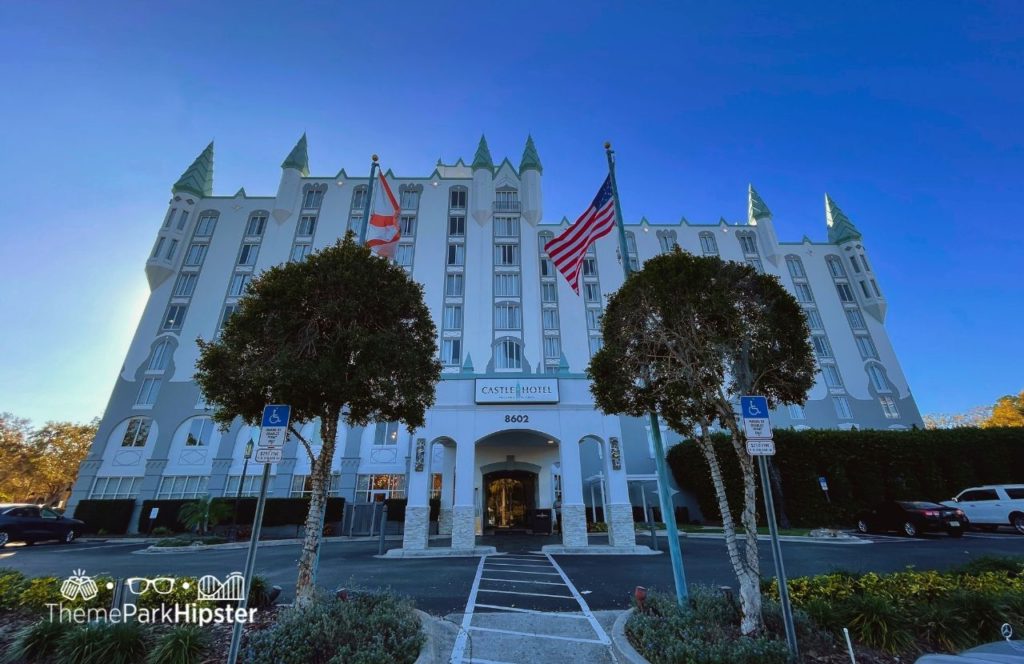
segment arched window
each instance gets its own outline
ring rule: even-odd
[[[245,235],[252,237],[262,237],[265,229],[268,216],[266,211],[261,210],[251,213],[247,223]]]
[[[801,259],[797,256],[793,255],[787,255],[785,258],[788,270],[793,278],[805,279],[807,276]]]
[[[865,367],[872,385],[878,392],[889,392],[891,391],[883,369],[879,365],[871,363]]]
[[[168,339],[164,338],[157,343],[153,348],[151,353],[147,371],[152,372],[161,372],[165,371],[172,355],[174,347]]]
[[[201,213],[194,232],[194,237],[208,237],[213,234],[219,214],[218,211],[208,210]]]
[[[672,230],[658,230],[657,235],[661,251],[667,253],[673,250],[678,245],[676,231]]]
[[[185,445],[189,447],[209,446],[214,429],[214,424],[212,419],[208,417],[195,417],[189,423],[189,428],[186,436]]]
[[[352,209],[360,211],[364,209],[366,204],[367,190],[366,185],[361,185],[354,188],[352,200]]]
[[[847,275],[839,257],[834,255],[828,255],[826,258],[826,262],[831,275],[834,278],[839,278],[846,277]]]
[[[522,369],[522,349],[520,343],[514,339],[502,339],[495,346],[495,369]]]
[[[754,255],[758,254],[757,244],[755,235],[753,233],[745,232],[735,233],[741,247],[742,251],[746,254]]]
[[[701,232],[699,235],[703,255],[718,255],[719,252],[716,239],[713,233],[709,232]]]
[[[302,209],[320,209],[323,197],[326,191],[326,184],[308,184],[303,187],[303,200]]]

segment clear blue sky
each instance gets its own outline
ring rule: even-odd
[[[143,265],[166,207],[170,186],[212,137],[216,139],[215,193],[274,194],[281,161],[303,130],[308,131],[313,174],[362,173],[372,151],[399,174],[428,174],[437,159],[471,158],[482,130],[496,158],[519,159],[526,134],[532,132],[545,167],[545,211],[549,220],[580,213],[604,175],[603,139],[614,140],[619,156],[621,194],[627,220],[743,220],[746,184],[752,182],[772,210],[782,240],[824,239],[823,192],[828,191],[863,232],[889,303],[888,329],[923,412],[962,410],[1024,387],[1024,244],[1021,218],[1024,184],[1024,3],[963,3],[777,3],[722,7],[717,3],[392,3],[282,2],[130,2],[3,2],[0,7],[0,196],[0,350],[0,408],[35,419],[85,419],[102,413],[147,294]]]

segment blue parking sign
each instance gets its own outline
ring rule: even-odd
[[[766,397],[762,396],[741,396],[740,401],[742,416],[746,419],[766,419],[770,416]]]
[[[265,428],[274,427],[287,428],[290,418],[290,405],[277,405],[269,405],[265,406],[263,413],[261,426]]]

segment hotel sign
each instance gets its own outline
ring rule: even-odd
[[[558,379],[501,378],[491,379],[475,379],[475,403],[480,404],[528,404],[532,403],[547,404],[559,403]]]

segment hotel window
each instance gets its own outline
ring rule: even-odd
[[[495,282],[494,295],[498,297],[518,297],[520,294],[520,276],[517,274],[495,274]]]
[[[506,330],[517,330],[521,328],[521,314],[519,306],[513,303],[499,303],[495,305],[495,329]]]
[[[265,230],[267,216],[262,214],[254,214],[249,218],[245,232],[246,236],[262,236]]]
[[[582,272],[583,276],[588,277],[597,276],[597,271],[596,258],[587,257],[589,258],[584,258],[582,265]]]
[[[601,321],[602,313],[601,309],[591,308],[586,310],[587,330],[601,330]]]
[[[603,346],[603,338],[600,336],[590,336],[589,339],[589,349],[591,356],[598,352]]]
[[[822,335],[812,335],[811,338],[816,355],[820,358],[829,358],[833,357],[830,345],[826,337]]]
[[[553,283],[542,283],[541,288],[542,302],[547,303],[553,303],[557,302],[557,286]]]
[[[543,342],[544,350],[544,355],[546,359],[559,359],[561,354],[559,337],[549,336],[544,338]]]
[[[189,216],[189,212],[183,209],[180,213],[178,222],[177,226],[177,230],[181,231],[185,228]]]
[[[856,336],[855,339],[862,358],[865,359],[877,359],[878,355],[876,347],[870,337],[864,336]]]
[[[166,338],[157,344],[153,349],[147,371],[160,372],[165,371],[172,353],[171,344]]]
[[[444,365],[449,366],[459,366],[461,353],[461,339],[443,339],[441,349],[441,360]]]
[[[808,303],[814,302],[813,295],[809,285],[802,283],[796,283],[794,286],[797,299],[799,302]]]
[[[175,304],[169,306],[162,326],[162,330],[173,331],[181,330],[183,322],[187,309],[187,305]]]
[[[518,192],[513,190],[495,191],[495,210],[500,211],[519,211],[519,205]]]
[[[467,204],[467,190],[463,188],[452,188],[450,191],[450,200],[449,207],[453,209],[465,209]]]
[[[875,293],[877,297],[882,297],[881,294],[880,290],[876,283],[875,279],[871,279],[871,284]]]
[[[837,283],[836,286],[839,297],[842,302],[847,303],[855,302],[853,291],[850,289],[848,284],[844,283]]]
[[[143,447],[147,440],[151,425],[151,421],[149,418],[137,417],[129,420],[125,433],[122,440],[122,447]]]
[[[396,264],[405,268],[411,268],[413,263],[413,253],[414,245],[407,243],[397,245],[396,249],[395,260]]]
[[[865,255],[864,254],[860,254],[860,259],[864,267],[865,271],[870,271],[870,268],[867,260]]]
[[[584,290],[584,300],[591,303],[600,302],[600,289],[597,284],[589,283],[583,284]]]
[[[496,351],[495,364],[497,369],[522,369],[522,350],[518,341],[511,339],[505,339],[496,344]]]
[[[792,256],[787,256],[785,260],[790,274],[794,278],[806,278],[806,273],[802,264],[802,262],[798,257]]]
[[[822,319],[817,309],[811,308],[806,308],[805,312],[810,329],[815,330],[820,330],[824,328]]]
[[[512,217],[496,217],[494,221],[494,235],[500,237],[519,237],[519,219]]]
[[[293,475],[291,479],[290,497],[294,498],[299,497],[306,497],[312,495],[312,475]],[[332,473],[329,477],[328,492],[327,496],[335,496],[339,495],[340,489],[340,474],[336,473]]]
[[[853,417],[852,411],[848,399],[844,396],[836,396],[832,397],[836,415],[841,419],[852,419]]]
[[[172,220],[177,210],[175,208],[171,208],[168,212],[166,216],[164,221],[163,228],[169,228]]]
[[[300,218],[296,234],[298,236],[311,236],[314,234],[316,225],[317,217],[314,215],[305,215]]]
[[[223,329],[227,322],[230,317],[234,314],[238,307],[238,304],[227,304],[224,308],[219,324],[218,331]]]
[[[445,284],[445,296],[462,296],[464,291],[464,278],[462,274],[447,274]]]
[[[251,266],[255,264],[259,248],[259,244],[253,243],[243,243],[239,255],[237,265],[242,266]]]
[[[745,254],[757,254],[758,251],[755,237],[749,233],[738,233],[736,236],[741,246],[742,250]]]
[[[217,218],[216,214],[204,213],[199,218],[194,234],[195,237],[207,237],[212,235],[215,229]]]
[[[828,388],[842,388],[843,384],[840,372],[836,366],[831,364],[821,365],[821,373]]]
[[[882,408],[884,416],[888,419],[899,419],[899,413],[893,398],[888,396],[879,396],[879,402]]]
[[[712,233],[708,232],[701,232],[699,236],[702,250],[705,255],[715,255],[719,254],[716,239]]]
[[[847,276],[839,257],[832,255],[826,257],[827,266],[832,277],[837,278],[841,278]]]
[[[295,244],[292,249],[290,259],[291,261],[295,262],[304,260],[311,252],[311,244]]]
[[[657,232],[660,247],[662,252],[667,253],[673,250],[674,247],[678,245],[676,233],[675,231],[659,231]]]
[[[494,246],[495,252],[495,264],[499,266],[515,266],[519,265],[519,246],[515,244],[503,244]]]
[[[233,275],[229,286],[228,295],[232,297],[238,297],[244,294],[252,278],[252,274],[237,274]]]
[[[204,244],[192,244],[187,251],[184,261],[184,266],[198,266],[202,264],[208,245]]]
[[[241,495],[245,497],[253,497],[259,495],[261,487],[262,474],[247,474],[242,481],[242,476],[236,475],[228,475],[224,493],[224,497],[234,497],[239,495],[239,485],[241,479]],[[275,476],[271,475],[267,490],[268,495],[273,494],[273,489]]]
[[[176,297],[190,297],[193,293],[198,280],[198,274],[194,273],[181,273],[174,287],[173,294]]]
[[[416,217],[411,215],[403,215],[400,219],[400,233],[402,237],[406,237],[415,235],[416,221]]]
[[[419,192],[414,190],[403,190],[400,195],[400,203],[401,209],[409,210],[410,209],[414,210],[418,208],[419,200]]]
[[[861,271],[859,264],[857,260],[856,255],[851,254],[849,258],[851,264],[854,270],[854,272],[859,274]]]
[[[431,479],[431,484],[430,499],[439,499],[441,494],[442,486],[442,473],[433,473]]]
[[[465,217],[461,216],[450,216],[448,223],[448,234],[453,237],[461,237],[465,235]]]
[[[638,271],[639,267],[637,257],[637,248],[635,234],[631,231],[627,231],[625,234],[628,257],[630,270],[634,272]],[[588,256],[596,256],[593,245],[592,245],[588,251]]]
[[[760,274],[764,274],[764,270],[762,262],[760,258],[748,258],[747,262],[750,266],[754,268],[756,272]]]
[[[540,258],[540,272],[542,277],[551,277],[555,276],[554,266],[550,259],[546,258]]]
[[[380,446],[389,445],[396,445],[398,441],[400,422],[387,422],[385,423],[376,423],[374,437],[374,445]]]
[[[192,419],[186,438],[185,445],[190,447],[203,446],[209,445],[214,428],[214,424],[212,418],[202,417]]]
[[[167,476],[163,477],[156,495],[157,499],[190,499],[205,495],[208,477],[196,475],[197,476]]]
[[[865,298],[871,298],[872,296],[868,288],[866,281],[861,280],[859,283]]]
[[[878,365],[872,364],[868,364],[866,368],[869,377],[874,388],[879,392],[889,392],[890,389],[883,370]]]
[[[166,260],[170,260],[174,257],[179,241],[176,239],[172,239],[169,245],[165,256]]]
[[[449,304],[444,307],[443,327],[447,329],[458,329],[462,327],[463,311],[461,304]]]
[[[558,310],[553,308],[542,309],[542,325],[544,330],[557,330],[559,326],[559,321]]]
[[[803,408],[798,404],[789,404],[788,409],[789,415],[792,420],[805,420],[805,414]]]
[[[136,407],[149,407],[154,405],[161,387],[162,379],[158,378],[144,378],[140,387],[135,404]]]
[[[352,207],[357,210],[362,210],[365,208],[367,195],[367,187],[364,185],[360,185],[353,190]]]
[[[158,258],[161,251],[165,242],[165,237],[159,237],[155,245],[152,253],[151,258]]]
[[[866,323],[864,318],[859,309],[847,309],[846,313],[850,326],[854,329],[866,329]]]
[[[141,478],[135,477],[96,477],[92,489],[89,495],[89,499],[119,499],[132,498],[136,497],[141,483]]]
[[[626,238],[627,252],[630,254],[637,254],[637,247],[635,238],[635,234],[631,231],[625,232]]]
[[[357,479],[355,495],[357,502],[365,502],[380,501],[390,499],[406,498],[406,476],[402,474],[375,474],[373,475],[358,475]]]
[[[324,191],[316,187],[311,187],[305,191],[302,208],[307,209],[316,209],[320,207],[323,199]]]
[[[463,244],[449,244],[447,250],[446,265],[451,266],[463,266],[465,263],[465,248]]]

